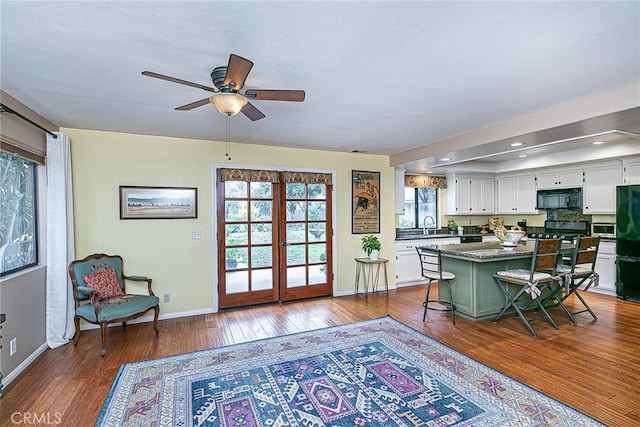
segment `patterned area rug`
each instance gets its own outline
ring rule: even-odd
[[[97,420],[97,426],[269,426],[454,426],[602,426],[597,421],[486,366],[388,317],[351,324],[123,365],[120,369]]]

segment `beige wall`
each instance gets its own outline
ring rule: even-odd
[[[94,252],[117,253],[125,258],[125,273],[152,276],[156,295],[171,293],[171,303],[161,305],[161,314],[206,312],[214,308],[214,253],[215,237],[213,233],[213,165],[219,164],[324,170],[336,172],[334,204],[336,211],[334,230],[336,249],[334,253],[337,294],[352,293],[355,273],[354,257],[362,256],[361,235],[351,235],[351,169],[381,171],[381,256],[391,259],[389,273],[395,272],[394,257],[395,222],[394,211],[394,174],[386,156],[282,148],[232,143],[232,162],[224,160],[224,142],[182,139],[73,129],[60,129],[71,137],[74,195],[76,255],[81,257]],[[185,186],[198,188],[198,219],[146,220],[119,220],[119,185]],[[202,239],[193,241],[191,233],[196,230],[202,231]]]

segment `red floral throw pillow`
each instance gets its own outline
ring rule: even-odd
[[[103,271],[82,276],[88,287],[95,289],[98,295],[98,299],[101,300],[115,296],[119,296],[124,295],[117,279],[115,271],[112,267]]]

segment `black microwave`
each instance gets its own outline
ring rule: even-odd
[[[582,188],[571,188],[569,189],[545,190],[538,190],[537,195],[537,202],[536,209],[582,209]]]

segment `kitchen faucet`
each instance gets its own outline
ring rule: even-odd
[[[423,234],[428,234],[426,225],[427,221],[427,219],[430,219],[430,223],[429,221],[430,227],[428,228],[432,228],[432,226],[435,226],[435,221],[433,217],[428,215],[423,218]]]

